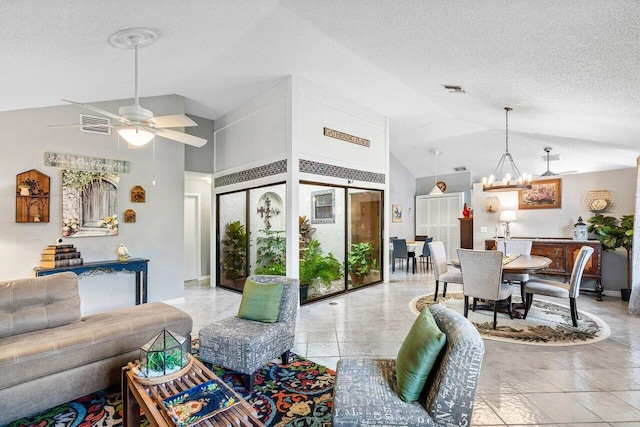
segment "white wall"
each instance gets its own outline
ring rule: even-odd
[[[410,172],[392,155],[390,155],[389,183],[390,205],[386,207],[386,217],[389,224],[389,235],[410,240],[415,239],[415,208],[416,180]],[[399,204],[403,206],[403,215],[402,222],[391,222],[391,209],[394,204]]]
[[[584,205],[583,200],[586,193],[591,190],[608,189],[617,200],[616,204],[606,215],[618,218],[626,214],[635,214],[636,169],[632,168],[619,170],[590,173],[564,175],[559,177],[562,181],[562,207],[558,209],[546,209],[518,210],[518,192],[484,193],[480,183],[474,184],[474,249],[484,249],[484,240],[494,238],[495,226],[499,224],[499,212],[489,213],[483,211],[482,207],[485,197],[495,196],[501,200],[501,209],[516,209],[517,221],[510,224],[512,237],[547,237],[572,238],[573,226],[580,215],[585,222],[593,215]],[[618,290],[626,285],[626,250],[620,249],[615,252],[607,252],[603,254],[603,284],[606,289]],[[482,226],[487,227],[487,232],[480,232]],[[502,229],[500,225],[498,235],[502,237]]]
[[[331,253],[342,262],[345,250],[345,219],[346,211],[344,203],[345,191],[341,188],[334,188],[322,186],[302,184],[300,187],[299,212],[300,216],[306,216],[310,222],[312,227],[316,229],[315,233],[311,236],[320,243],[320,250],[325,254]],[[311,193],[315,191],[323,191],[327,190],[335,190],[335,223],[321,223],[317,224],[311,223],[311,213],[312,197]]]
[[[441,181],[446,184],[446,188],[445,193],[451,193],[460,192],[464,193],[464,202],[468,204],[468,207],[473,207],[473,198],[471,193],[472,187],[472,180],[470,171],[462,172],[433,176],[420,177],[416,179],[416,195],[428,195],[434,187],[436,182]],[[459,216],[462,216],[461,211]]]
[[[156,138],[155,159],[155,174],[156,186],[152,185],[154,173],[151,144],[138,149],[129,149],[124,142],[118,150],[117,135],[106,136],[84,133],[72,128],[49,128],[48,125],[79,123],[79,113],[91,114],[75,105],[64,106],[0,112],[0,128],[2,132],[2,155],[0,159],[0,192],[3,202],[0,206],[0,280],[34,276],[33,268],[39,265],[41,250],[61,236],[61,168],[44,167],[44,153],[48,151],[131,161],[131,174],[120,174],[119,189],[119,208],[121,213],[130,208],[137,212],[137,222],[132,224],[120,223],[119,236],[101,237],[69,238],[64,241],[76,245],[86,262],[116,259],[116,248],[123,242],[134,257],[149,258],[149,301],[166,300],[183,297],[183,243],[184,145],[161,138]],[[121,273],[87,277],[80,279],[81,311],[86,314],[135,304],[134,280],[132,274]],[[15,223],[15,175],[32,168],[51,176],[50,222],[37,224],[29,223]],[[183,97],[172,95],[141,99],[141,104],[158,115],[185,113]],[[129,192],[137,184],[146,189],[146,203],[130,203]],[[115,113],[120,106],[132,104],[131,99],[91,104]]]

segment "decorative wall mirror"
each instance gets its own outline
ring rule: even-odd
[[[109,173],[74,170],[62,170],[63,221],[62,227],[63,237],[89,237],[118,235],[118,187],[119,175]]]

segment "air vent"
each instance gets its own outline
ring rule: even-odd
[[[465,93],[465,92],[461,86],[455,85],[443,85],[446,90],[453,93]]]
[[[111,135],[110,121],[108,118],[98,117],[81,114],[80,115],[81,126],[80,130],[83,132],[93,133],[96,134]]]
[[[458,166],[460,167],[454,167],[454,170],[457,172],[466,171],[467,169],[467,168],[463,166]]]

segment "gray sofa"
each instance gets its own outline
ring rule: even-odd
[[[0,282],[0,425],[113,385],[119,384],[121,369],[128,362],[139,358],[139,348],[164,327],[184,336],[190,336],[193,321],[188,314],[167,304],[156,302],[81,317],[77,275],[73,273],[60,273],[48,276]]]
[[[333,427],[382,426],[441,426],[454,427],[470,425],[477,382],[484,353],[484,345],[481,337],[473,325],[461,315],[440,305],[429,307],[439,327],[446,335],[446,344],[434,366],[418,401],[410,403],[402,401],[396,392],[395,359],[343,359],[338,362],[334,396],[332,417]]]

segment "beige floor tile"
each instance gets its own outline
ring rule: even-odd
[[[574,393],[570,393],[571,398],[580,403],[599,416],[605,421],[610,422],[640,422],[640,411],[608,392],[578,392]]]
[[[480,397],[476,397],[474,404],[474,410],[471,423],[472,426],[485,426],[506,425],[502,420],[484,400]]]
[[[622,400],[628,404],[636,408],[636,409],[640,409],[640,391],[614,391],[610,393]]]
[[[530,402],[524,395],[516,394],[487,394],[482,397],[489,406],[507,425],[518,424],[547,424],[555,422],[541,410]]]
[[[562,393],[533,393],[531,394],[525,394],[526,398],[539,408],[555,422],[558,423],[583,422],[602,422],[603,420],[584,406],[572,399],[569,395]]]

